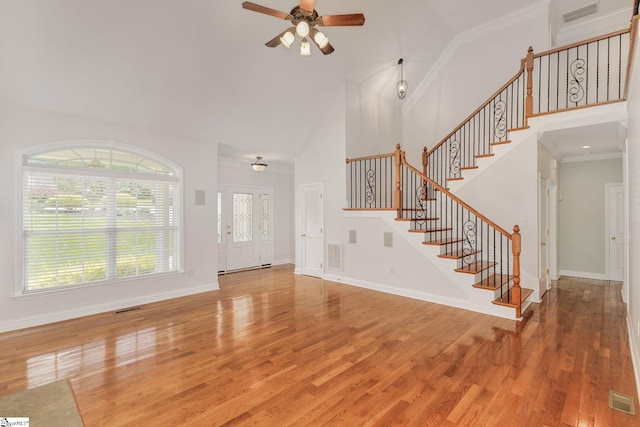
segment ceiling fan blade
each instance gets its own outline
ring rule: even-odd
[[[360,13],[356,14],[332,15],[322,16],[318,18],[318,25],[327,26],[361,26],[365,23],[365,18],[363,14]]]
[[[301,0],[300,3],[300,9],[310,12],[313,12],[314,10],[315,4],[315,0]]]
[[[281,44],[281,39],[287,31],[295,31],[295,27],[293,27],[286,30],[285,30],[274,38],[266,43],[264,44],[268,47],[274,48]]]
[[[242,3],[242,7],[245,9],[265,14],[284,19],[288,19],[286,18],[289,17],[289,13],[284,12],[273,9],[260,5],[250,2],[246,1]]]
[[[333,47],[329,42],[324,48],[319,48],[325,56],[326,55],[333,53],[335,49]]]

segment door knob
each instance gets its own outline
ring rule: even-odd
[[[545,242],[541,242],[542,247],[543,246],[546,246],[546,243]]]
[[[303,232],[302,237],[306,237],[306,234],[304,233]]]
[[[616,237],[614,236],[610,238],[612,239],[610,240],[616,240]]]

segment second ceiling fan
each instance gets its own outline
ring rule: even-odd
[[[287,29],[265,44],[269,47],[276,47],[281,44],[288,49],[295,40],[295,34],[301,38],[300,54],[304,56],[310,55],[310,44],[306,37],[309,37],[318,48],[326,55],[331,53],[335,50],[331,45],[327,36],[316,28],[316,26],[362,26],[365,21],[364,15],[360,13],[353,14],[333,15],[320,16],[314,8],[315,4],[315,0],[301,0],[299,6],[295,6],[289,13],[283,12],[250,2],[246,1],[242,3],[242,7],[246,9],[284,19],[291,22],[293,26]]]

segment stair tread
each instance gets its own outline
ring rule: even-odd
[[[462,250],[453,251],[444,253],[443,254],[439,254],[438,257],[448,259],[458,259],[471,255],[476,254],[482,252],[479,250],[471,251],[462,249]]]
[[[509,292],[509,300],[504,301],[499,298],[491,302],[497,305],[499,305],[516,308],[516,307],[520,305],[529,298],[530,295],[533,294],[533,290],[525,288],[521,288],[521,300],[520,304],[514,304],[511,300],[512,296],[512,292]]]
[[[445,239],[430,241],[421,242],[425,245],[439,245],[439,246],[463,241],[465,239],[459,238],[447,238]]]
[[[500,145],[504,144],[508,144],[512,142],[511,140],[507,140],[503,141],[495,141],[489,144],[492,146]]]
[[[479,262],[472,263],[466,266],[459,268],[455,269],[456,272],[471,274],[475,274],[494,266],[498,263],[495,262],[485,261],[477,261]]]
[[[480,167],[476,165],[471,165],[473,166],[465,166],[461,167],[461,170],[468,170],[477,169]]]
[[[475,158],[479,158],[492,157],[494,156],[494,153],[490,153],[486,154],[481,154],[475,155]]]
[[[446,231],[450,231],[453,229],[451,228],[444,228],[440,229],[411,229],[407,230],[410,232],[419,233],[428,233]]]
[[[426,218],[397,218],[394,220],[399,221],[407,221],[405,222],[414,221],[436,221],[440,219],[441,218],[433,217],[428,217]]]
[[[454,177],[452,178],[447,178],[447,181],[457,181],[464,180],[464,178],[462,177]]]
[[[471,286],[476,288],[490,290],[494,290],[499,289],[503,285],[509,282],[514,276],[503,274],[494,274],[477,283]]]

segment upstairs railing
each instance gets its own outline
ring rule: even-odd
[[[446,247],[441,256],[459,260],[458,272],[477,272],[478,286],[498,289],[501,301],[516,306],[516,314],[519,319],[521,309],[520,268],[519,264],[520,246],[519,228],[515,225],[513,234],[509,233],[408,163],[404,152],[397,144],[395,152],[375,156],[347,159],[348,195],[349,209],[374,210],[394,210],[397,219],[412,222],[411,231],[425,234],[424,243]],[[513,288],[509,285],[512,280]]]
[[[427,153],[427,175],[446,189],[448,180],[461,180],[463,170],[477,167],[476,159],[492,155],[492,146],[509,142],[509,131],[526,128],[529,118],[551,113],[624,100],[630,48],[635,41],[630,35],[631,30],[627,29],[578,43],[536,54],[529,48],[527,56],[521,60],[520,69],[508,82]]]

